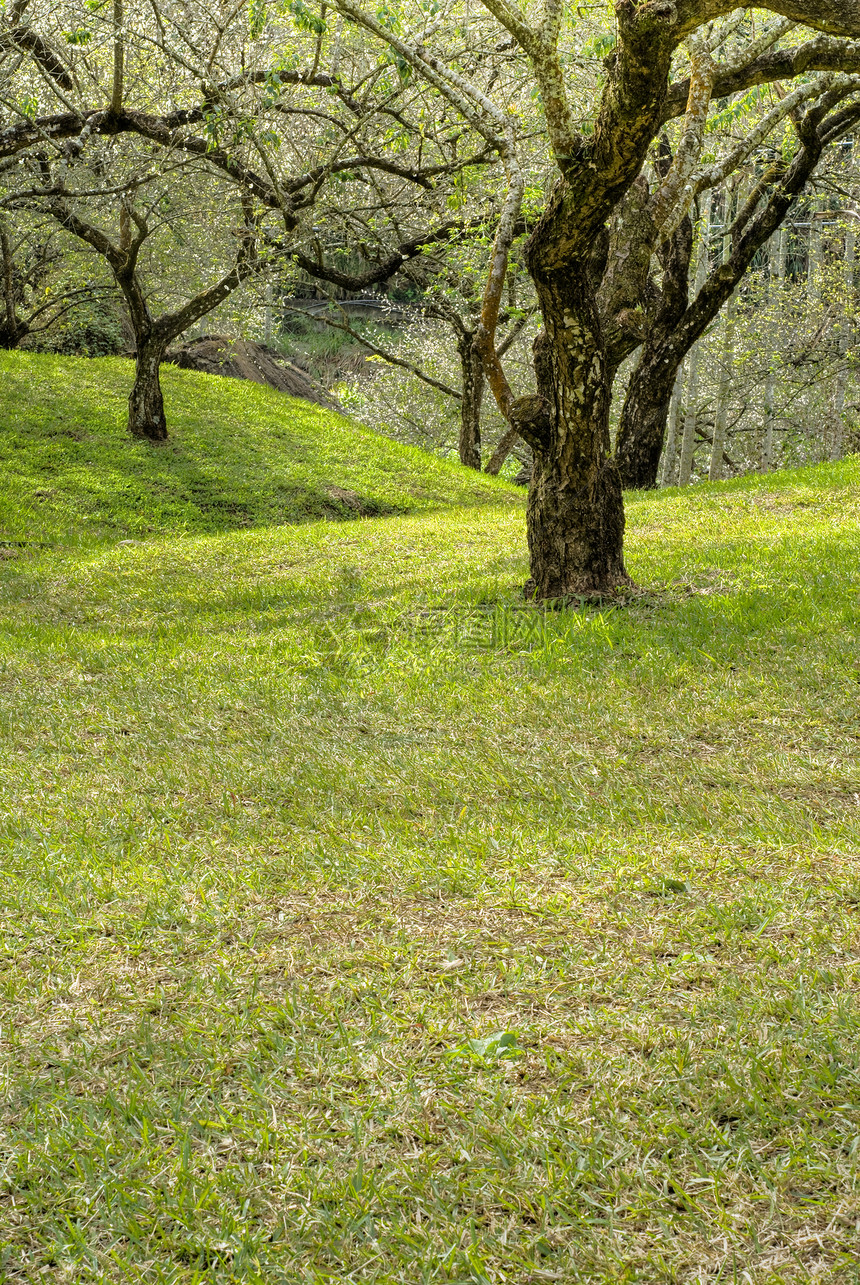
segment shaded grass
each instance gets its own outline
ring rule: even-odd
[[[523,519],[521,511],[476,509],[19,557],[0,566],[4,634],[0,653],[3,937],[0,970],[5,1097],[0,1124],[0,1280],[220,1282],[856,1281],[858,1239],[860,806],[859,465],[842,465],[639,499],[630,504],[629,566],[648,593],[625,607],[537,614],[522,611]]]
[[[162,375],[171,440],[164,446],[129,440],[125,425],[132,366],[121,358],[88,360],[0,351],[0,542],[39,541],[47,543],[217,532],[321,519],[404,512],[450,505],[521,503],[512,488],[496,480],[467,472],[415,448],[403,447],[333,412],[254,384],[165,367]]]

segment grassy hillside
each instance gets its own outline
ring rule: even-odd
[[[209,533],[315,519],[412,511],[450,505],[523,503],[512,488],[494,479],[469,474],[418,449],[400,446],[345,418],[261,386],[164,367],[163,380],[172,441],[162,447],[130,440],[124,430],[132,366],[122,359],[85,360],[0,352],[0,541],[40,540],[46,542],[139,537],[157,533]]]
[[[629,564],[642,589],[621,606],[546,614],[523,607],[524,525],[521,507],[485,507],[73,549],[27,549],[0,563],[0,1063],[0,1281],[151,1282],[194,1285],[585,1283],[856,1282],[860,1116],[860,464],[856,462],[641,498],[630,505]]]

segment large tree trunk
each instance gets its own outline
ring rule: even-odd
[[[609,413],[610,395],[603,342],[592,289],[584,276],[566,268],[558,273],[534,272],[545,327],[535,342],[535,365],[539,396],[517,399],[511,419],[534,452],[534,466],[527,509],[527,525],[531,570],[526,592],[540,600],[607,594],[629,581],[623,562],[624,513],[620,477],[609,455]],[[531,264],[536,265],[541,249],[537,231],[530,248]]]
[[[138,343],[134,382],[129,398],[129,412],[128,427],[132,436],[156,442],[165,441],[168,437],[167,426],[160,380],[160,365],[166,348],[162,342],[150,339]]]
[[[465,466],[480,471],[482,466],[481,457],[481,410],[484,388],[484,373],[481,357],[473,350],[473,337],[471,332],[464,332],[460,337],[458,343],[462,375],[462,391],[459,448],[460,461]]]

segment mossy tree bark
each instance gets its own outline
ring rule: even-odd
[[[624,512],[619,474],[609,454],[610,391],[601,329],[591,288],[574,274],[542,270],[535,261],[540,239],[531,245],[533,274],[538,290],[544,327],[534,344],[538,397],[517,399],[512,408],[512,421],[533,450],[534,461],[527,513],[531,576],[527,591],[537,599],[559,599],[574,595],[606,594],[628,581],[623,559]]]
[[[544,326],[535,344],[536,397],[516,399],[510,418],[535,453],[527,516],[531,577],[527,590],[540,600],[606,594],[629,582],[623,559],[624,515],[620,474],[610,454],[609,417],[613,363],[599,309],[600,285],[605,276],[612,243],[604,228],[607,220],[632,187],[660,123],[674,41],[672,10],[619,4],[619,42],[592,143],[587,148],[569,135],[569,115],[547,98],[555,73],[547,50],[531,54],[543,84],[548,117],[556,110],[555,146],[573,142],[572,153],[557,157],[563,176],[526,246],[526,263],[536,289]]]
[[[481,358],[473,349],[473,332],[464,328],[458,336],[458,352],[461,364],[461,379],[462,395],[460,410],[459,457],[464,466],[480,471],[482,466],[481,444],[481,412],[484,389],[484,373]]]
[[[160,383],[160,366],[167,346],[158,338],[151,338],[142,342],[138,339],[133,386],[129,398],[128,428],[131,436],[157,442],[166,441],[168,434],[162,389]]]

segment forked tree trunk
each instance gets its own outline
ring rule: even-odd
[[[655,351],[646,341],[640,361],[633,373],[626,394],[619,431],[616,458],[623,486],[628,489],[649,489],[657,486],[659,465],[664,443],[671,399],[683,353],[671,353],[662,346]]]
[[[163,343],[150,339],[138,344],[133,385],[129,398],[129,412],[128,427],[132,436],[158,442],[167,440],[168,433],[160,380],[160,366],[165,350]]]
[[[693,227],[687,216],[668,242],[658,248],[663,273],[660,307],[648,331],[638,364],[630,380],[621,414],[616,441],[616,459],[624,489],[649,489],[657,486],[659,466],[677,373],[685,357],[685,345],[679,342],[675,332],[688,307],[688,279],[693,240]],[[671,451],[674,462],[675,444],[673,440]]]
[[[535,365],[539,396],[517,400],[512,418],[535,455],[528,503],[527,526],[531,573],[526,592],[540,600],[606,594],[629,581],[623,561],[624,514],[620,476],[609,454],[609,387],[600,326],[593,295],[584,275],[564,271],[554,274],[534,273],[545,328],[535,341]],[[532,264],[537,257],[532,243]]]
[[[168,345],[191,325],[223,302],[262,262],[255,254],[252,222],[246,209],[246,228],[241,236],[235,266],[209,288],[202,291],[181,308],[153,320],[142,283],[137,274],[138,255],[150,233],[146,220],[123,202],[120,211],[120,238],[116,244],[101,230],[79,218],[63,199],[58,197],[50,206],[50,211],[62,226],[94,248],[109,264],[124,298],[135,337],[136,351],[135,377],[129,399],[128,429],[132,437],[158,442],[167,440],[168,434],[159,374],[161,362]],[[122,88],[122,62],[115,64],[114,94]]]

